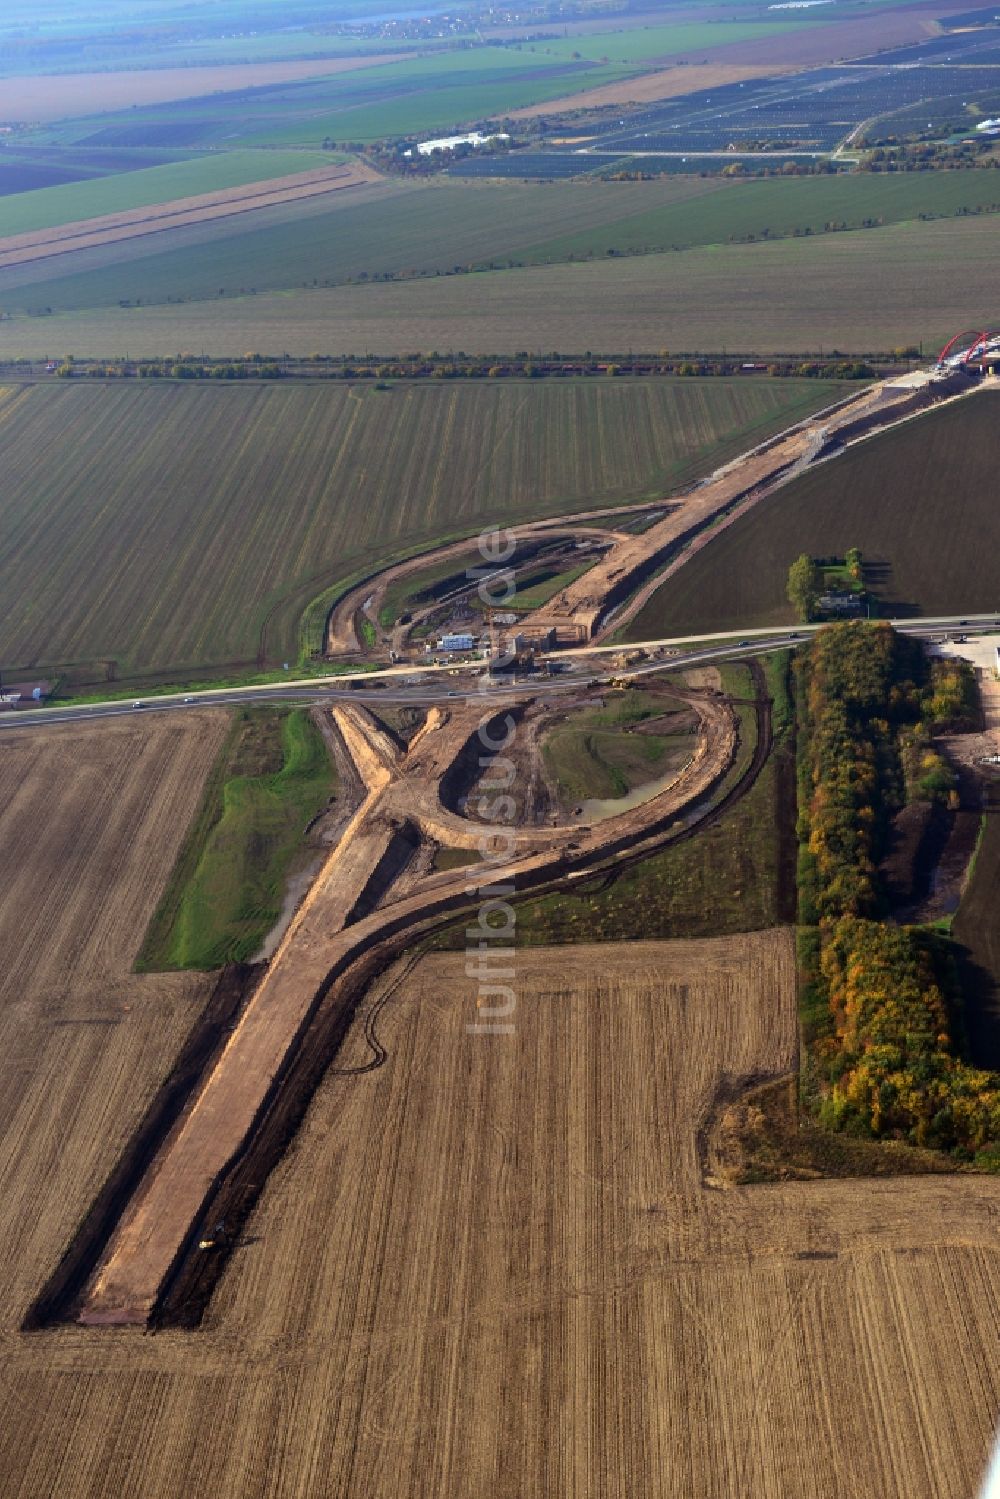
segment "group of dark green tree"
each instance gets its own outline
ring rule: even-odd
[[[800,621],[806,622],[815,618],[824,588],[823,559],[817,560],[806,554],[801,554],[790,566],[787,582],[787,597],[795,609]],[[847,548],[842,564],[839,559],[830,559],[831,563],[837,566],[848,589],[860,595],[864,593],[864,575],[862,554],[857,547]]]

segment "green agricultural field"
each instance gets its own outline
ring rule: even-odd
[[[1000,211],[1000,183],[990,171],[887,175],[847,173],[830,176],[709,183],[700,179],[704,188],[713,185],[721,189],[685,203],[680,212],[673,202],[643,204],[641,189],[656,184],[623,184],[641,190],[634,195],[635,211],[628,216],[610,215],[605,225],[588,225],[564,234],[550,232],[517,258],[522,263],[548,263],[610,254],[646,254],[656,251],[801,236],[814,236],[913,221]]]
[[[269,294],[183,306],[102,309],[37,318],[17,315],[0,325],[0,348],[10,355],[39,357],[53,351],[108,356],[174,354],[180,346],[238,356],[245,350],[385,354],[414,349],[469,352],[580,351],[738,350],[765,355],[790,351],[883,350],[924,341],[929,350],[941,346],[955,330],[969,325],[971,308],[992,307],[996,292],[996,222],[986,216],[925,223],[905,223],[869,230],[593,261],[400,282]]]
[[[306,710],[257,705],[240,709],[206,786],[201,805],[151,923],[135,966],[141,971],[178,968],[217,969],[226,963],[251,961],[280,916],[289,877],[308,855],[303,846],[304,831],[328,804],[335,782],[333,764],[322,735]]]
[[[404,384],[385,391],[324,383],[76,382],[0,388],[0,448],[3,454],[0,665],[61,672],[78,688],[118,679],[217,674],[296,660],[301,618],[311,598],[418,545],[499,522],[658,495],[831,399],[835,388],[818,381],[560,381]]]
[[[592,61],[648,68],[655,62],[694,52],[705,53],[717,47],[775,37],[801,27],[808,17],[791,11],[766,21],[750,20],[710,20],[702,22],[678,21],[630,27],[617,31],[600,31],[588,36],[547,39],[524,44],[524,50],[552,60],[567,60],[577,55]]]
[[[130,68],[156,68],[253,64],[297,60],[328,59],[404,52],[435,45],[432,41],[411,42],[401,39],[382,39],[375,37],[359,37],[295,28],[248,35],[216,36],[174,43],[158,43],[128,51],[127,62]],[[115,60],[117,72],[122,63],[119,56]],[[449,45],[449,41],[443,41],[437,45]]]
[[[57,142],[121,147],[170,143],[216,147],[318,145],[329,135],[337,140],[368,141],[398,134],[432,132],[621,79],[638,70],[627,65],[547,57],[526,47],[482,46],[429,53],[358,70],[227,93],[213,93],[166,105],[154,105],[59,123],[46,137]]]
[[[581,88],[597,88],[630,76],[634,68],[571,63],[544,66],[512,51],[476,51],[416,59],[364,70],[364,86],[353,82],[363,75],[352,75],[352,88],[330,88],[328,99],[318,114],[307,112],[287,123],[277,118],[270,124],[251,115],[239,129],[239,137],[245,145],[318,145],[326,135],[338,140],[368,142],[399,135],[431,135],[563,96]]]
[[[13,235],[54,227],[61,224],[264,181],[329,164],[329,156],[300,150],[278,151],[236,150],[78,183],[71,183],[0,198],[0,236]]]
[[[48,306],[57,310],[219,298],[253,287],[257,292],[341,284],[350,279],[435,274],[531,253],[542,223],[549,234],[604,233],[617,219],[633,216],[638,202],[670,212],[689,199],[720,190],[722,183],[690,178],[635,184],[596,184],[589,190],[572,185],[449,182],[440,178],[416,184],[394,179],[358,186],[328,198],[262,208],[231,219],[163,231],[139,240],[111,244],[0,272],[0,305],[11,311]],[[325,162],[325,157],[309,156],[310,165]]]
[[[629,639],[795,621],[785,595],[788,566],[802,552],[817,556],[842,555],[847,546],[859,546],[864,557],[867,584],[885,615],[973,613],[1000,608],[996,561],[1000,537],[1000,518],[995,501],[1000,390],[983,390],[958,403],[920,417],[837,458],[788,485],[724,531],[654,595],[626,631]]]
[[[234,220],[216,220],[0,272],[0,305],[13,312],[48,307],[56,311],[232,297],[244,287],[260,292],[340,285],[350,281],[434,275],[461,270],[553,263],[614,255],[638,255],[708,245],[826,234],[924,218],[1000,211],[1000,184],[991,171],[879,176],[861,175],[733,183],[717,178],[678,177],[637,183],[546,183],[434,181],[416,184],[394,180],[362,186],[330,199],[264,208]]]
[[[780,36],[809,22],[791,11],[777,20],[669,24],[493,44],[478,37],[472,44],[440,46],[396,62],[312,80],[269,86],[231,96],[209,93],[168,109],[154,106],[70,121],[57,127],[55,139],[106,144],[152,144],[164,130],[186,130],[186,144],[229,146],[233,143],[266,145],[319,144],[327,134],[339,140],[369,141],[396,134],[429,132],[498,115],[646,72],[655,60],[716,47]],[[245,52],[248,62],[276,55],[272,39],[263,39]],[[317,51],[338,52],[337,39],[332,37]]]

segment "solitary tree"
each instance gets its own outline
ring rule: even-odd
[[[815,610],[819,593],[819,580],[818,571],[811,557],[802,553],[789,568],[787,587],[787,597],[795,608],[800,620],[808,621]]]

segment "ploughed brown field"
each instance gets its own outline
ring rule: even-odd
[[[171,1056],[207,985],[202,978],[130,979],[126,972],[222,728],[210,715],[1,742],[0,802],[18,908],[3,920],[0,964],[16,964],[4,990],[1,1096],[9,1117],[0,1183],[0,1462],[6,1499],[130,1496],[342,1496],[346,1499],[694,1496],[967,1498],[979,1481],[1000,1399],[998,1183],[984,1177],[815,1183],[721,1191],[702,1186],[697,1140],[722,1080],[785,1071],[795,1063],[793,942],[787,930],[697,942],[531,951],[517,956],[515,1034],[468,1035],[476,998],[463,955],[437,955],[373,992],[235,1252],[199,1332],[63,1329],[22,1335],[17,1324]],[[365,1030],[386,1054],[382,1066],[358,1072],[373,1058]]]
[[[218,92],[264,86],[351,71],[405,59],[406,53],[378,55],[213,65],[202,67],[150,68],[112,72],[42,75],[4,78],[4,106],[6,118],[44,122],[93,111],[95,95],[100,99],[102,112],[207,95]]]
[[[659,588],[626,627],[629,637],[639,639],[794,622],[795,614],[786,596],[788,569],[798,555],[841,556],[851,546],[859,547],[864,559],[866,584],[884,618],[923,615],[931,618],[984,613],[996,607],[997,508],[994,500],[1000,391],[991,380],[974,393],[881,434],[802,475],[733,522]]]
[[[665,67],[657,71],[628,78],[553,100],[512,111],[508,117],[516,119],[561,114],[576,110],[594,109],[615,104],[631,104],[648,103],[686,95],[696,91],[789,71],[788,67],[773,63],[744,64],[706,62]]]

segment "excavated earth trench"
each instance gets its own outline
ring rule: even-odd
[[[29,1312],[26,1327],[72,1319],[88,1324],[194,1325],[264,1183],[292,1136],[369,986],[397,957],[464,912],[478,908],[478,887],[497,878],[497,863],[483,862],[428,875],[394,897],[393,880],[418,845],[433,841],[488,851],[493,835],[510,849],[501,876],[521,894],[558,887],[586,872],[610,871],[695,831],[752,782],[759,765],[712,807],[707,802],[732,765],[738,742],[738,722],[728,701],[710,692],[675,690],[702,727],[695,752],[671,785],[645,804],[594,826],[503,828],[495,835],[449,810],[440,797],[444,777],[484,721],[495,742],[503,716],[473,703],[431,713],[406,750],[354,703],[334,709],[337,725],[364,787],[364,798],[262,975],[242,974],[220,982],[238,995],[196,1028],[170,1081],[99,1196],[64,1260]],[[765,706],[760,706],[758,758],[769,743]]]

